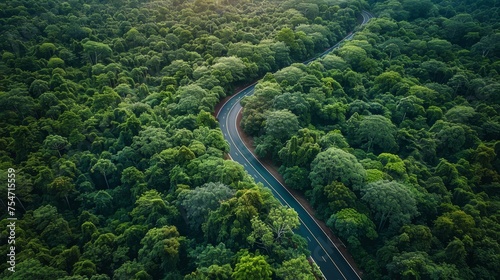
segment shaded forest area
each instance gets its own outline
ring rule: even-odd
[[[242,101],[244,108],[242,126],[246,133],[254,137],[256,152],[259,157],[271,159],[278,165],[287,185],[302,192],[312,204],[318,216],[343,240],[363,270],[365,279],[500,279],[500,244],[500,38],[499,7],[497,1],[437,0],[390,0],[386,1],[369,1],[376,16],[351,40],[324,58],[305,65],[297,63],[266,76],[256,85],[255,94]]]
[[[14,0],[0,2],[0,181],[7,182],[8,167],[16,170],[16,243],[16,273],[7,272],[8,263],[0,262],[0,279],[298,279],[313,279],[321,273],[306,260],[306,240],[292,232],[300,225],[296,212],[280,205],[268,189],[255,183],[239,164],[223,159],[229,148],[212,114],[215,105],[236,87],[295,62],[304,60],[334,44],[356,25],[356,15],[368,5],[362,1],[206,1],[150,1]],[[7,214],[2,211],[0,251],[7,252]],[[7,206],[7,184],[1,183],[0,188],[2,210]]]

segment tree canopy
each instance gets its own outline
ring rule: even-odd
[[[492,1],[457,1],[367,0],[374,17],[333,51],[319,59],[289,66],[267,75],[257,83],[255,94],[243,101],[242,127],[254,140],[256,154],[277,165],[286,185],[309,200],[315,212],[343,240],[368,279],[422,279],[426,278],[495,279],[499,277],[499,269],[491,264],[500,254],[497,236],[491,230],[497,227],[500,182],[498,153],[500,136],[498,86],[499,31],[497,22],[498,6]],[[311,48],[319,45],[343,27],[330,25],[330,34],[323,33],[322,22],[343,5],[331,6],[322,14],[323,6],[318,3],[319,11],[310,3],[287,1],[283,5],[291,7],[293,2],[297,11],[308,10],[304,18],[320,13],[314,24],[303,23],[303,19],[290,12],[297,24],[277,29],[277,39],[290,48],[292,58],[304,58]],[[299,120],[300,129],[284,133],[278,140],[268,132],[268,116],[288,110]],[[353,11],[345,10],[334,15],[347,17]],[[303,34],[309,35],[311,40],[303,39]],[[264,88],[268,94],[261,94]]]
[[[349,3],[327,14],[318,3],[302,3],[298,5],[284,1],[124,1],[14,1],[0,3],[0,126],[0,178],[7,180],[7,168],[16,169],[16,214],[18,231],[16,243],[17,274],[9,274],[7,262],[0,264],[0,279],[25,278],[45,279],[49,276],[64,279],[228,279],[234,278],[249,279],[253,264],[261,265],[262,271],[252,276],[256,279],[277,278],[275,269],[298,257],[302,266],[298,275],[319,276],[319,272],[303,261],[309,254],[306,244],[295,231],[300,223],[293,209],[282,209],[270,192],[255,182],[242,165],[228,159],[229,146],[213,114],[218,103],[239,88],[267,74],[289,66],[322,51],[356,26],[354,13],[347,18],[336,17],[345,10],[360,10],[361,3]],[[282,110],[276,113],[261,113],[248,123],[247,129],[266,132],[262,150],[278,159],[280,149],[271,149],[276,141],[283,147],[290,136],[309,124],[309,119],[297,116],[309,110],[303,94],[295,90],[274,100],[282,91],[279,84],[259,87],[258,94],[269,109]],[[310,91],[320,86],[321,77],[309,75],[282,81]],[[271,232],[273,244],[263,252],[261,231]],[[310,148],[308,162],[319,152],[318,144]],[[7,198],[7,185],[3,183],[0,193]],[[0,249],[7,252],[8,242],[1,242]],[[1,198],[0,205],[11,202]]]
[[[308,260],[307,241],[299,236],[297,213],[281,206],[271,193],[245,172],[244,166],[227,159],[228,146],[213,114],[219,101],[258,79],[253,96],[243,99],[242,129],[254,140],[256,154],[277,164],[286,184],[309,200],[316,213],[344,242],[367,279],[499,279],[499,194],[500,181],[499,54],[498,5],[493,1],[445,0],[267,1],[177,1],[61,1],[10,0],[0,3],[0,148],[0,180],[7,182],[9,167],[16,170],[16,197],[7,200],[7,184],[0,184],[1,205],[16,203],[16,274],[9,272],[7,262],[0,263],[0,279],[205,279],[318,279],[322,275]],[[304,65],[300,62],[313,58],[353,31],[353,36],[324,56]],[[369,10],[377,17],[356,28],[361,10]],[[2,233],[1,252],[8,252],[10,246]],[[7,212],[0,213],[5,234]]]

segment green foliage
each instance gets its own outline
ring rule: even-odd
[[[327,185],[335,181],[340,181],[352,189],[359,190],[365,180],[366,172],[362,165],[357,160],[354,156],[338,148],[332,147],[318,154],[311,164],[311,172],[309,176],[312,186],[323,185]]]
[[[331,147],[336,147],[340,149],[345,149],[349,147],[348,143],[342,134],[340,130],[332,130],[334,131],[330,131],[319,139],[319,143],[321,146],[323,150],[325,150]]]
[[[27,225],[34,226],[38,233],[37,236],[46,244],[51,248],[68,241],[72,240],[72,232],[67,221],[60,215],[55,207],[51,205],[45,205],[36,209],[31,213],[27,213],[28,217],[27,221],[29,221]]]
[[[286,167],[286,169],[284,166],[280,167],[280,172],[283,176],[283,178],[287,186],[293,189],[300,190],[306,190],[310,184],[310,182],[308,178],[309,172],[306,168],[302,168],[298,166]]]
[[[271,210],[265,222],[261,220],[257,217],[253,217],[251,221],[253,231],[247,240],[252,244],[257,243],[267,249],[274,245],[283,243],[284,239],[293,235],[293,230],[297,229],[299,225],[299,221],[298,214],[291,208],[280,207],[271,209]]]
[[[96,64],[102,59],[104,59],[108,57],[112,54],[112,49],[106,44],[100,42],[92,41],[88,41],[83,44],[82,45],[84,53],[88,56],[90,63],[95,65]]]
[[[205,247],[198,247],[190,253],[190,256],[195,259],[195,262],[198,267],[205,267],[207,268],[213,265],[223,266],[231,263],[234,256],[233,252],[225,247],[224,243],[219,243],[216,247],[209,244]]]
[[[144,270],[144,266],[141,264],[135,261],[127,261],[119,268],[115,270],[113,275],[113,279],[152,279],[150,275]]]
[[[15,272],[7,271],[2,272],[2,279],[20,279],[20,277],[27,279],[40,279],[44,280],[53,279],[53,277],[61,278],[67,275],[65,271],[48,266],[42,264],[39,260],[35,259],[29,259],[16,264]]]
[[[355,69],[360,69],[361,63],[363,61],[367,59],[367,55],[366,51],[362,48],[357,46],[351,45],[352,46],[347,46],[342,48],[339,52],[338,55],[345,61],[351,65]]]
[[[247,255],[242,256],[236,264],[234,271],[232,275],[232,279],[242,280],[245,279],[253,280],[262,279],[271,279],[272,271],[271,267],[262,255],[252,256],[247,254]]]
[[[117,170],[115,165],[108,159],[99,159],[92,168],[91,171],[93,172],[97,172],[103,175],[104,178],[106,183],[107,188],[109,189],[109,184],[107,179],[107,175],[112,173],[116,171]]]
[[[204,223],[208,217],[209,212],[217,209],[220,203],[232,197],[235,193],[228,187],[219,183],[208,183],[193,190],[187,190],[180,193],[180,197],[181,205],[185,208],[189,225],[190,225],[193,230],[198,230],[202,223]]]
[[[162,226],[164,227],[153,228],[149,230],[141,241],[142,248],[139,251],[138,258],[138,262],[143,265],[146,271],[147,272],[154,277],[156,277],[161,274],[176,268],[180,260],[180,255],[184,241],[184,237],[180,236],[175,226]]]
[[[85,274],[89,274],[92,270],[97,271],[97,269],[106,273],[110,273],[111,269],[114,267],[109,265],[114,263],[114,254],[117,249],[117,245],[116,242],[117,238],[115,234],[109,233],[105,233],[99,235],[95,241],[86,243],[84,247],[83,258],[81,259],[91,260],[88,262],[79,262],[75,263],[74,268],[75,273],[80,275]],[[77,273],[78,270],[82,270],[82,272]]]
[[[276,275],[282,279],[287,280],[298,279],[311,280],[315,279],[312,269],[311,265],[303,255],[299,257],[285,261],[284,261],[282,265],[276,270]]]
[[[318,217],[330,220],[330,226],[341,236],[370,279],[425,279],[453,279],[498,278],[498,269],[486,266],[490,261],[484,259],[483,263],[472,260],[477,255],[499,256],[498,242],[490,242],[490,224],[482,224],[493,213],[479,206],[486,202],[496,204],[497,194],[489,188],[498,186],[498,172],[493,165],[496,127],[492,122],[498,118],[498,100],[491,99],[492,90],[498,83],[494,58],[498,58],[497,43],[493,41],[499,29],[493,24],[494,5],[470,1],[456,1],[451,5],[445,1],[409,1],[370,1],[378,18],[373,19],[346,44],[321,60],[323,70],[312,63],[307,67],[297,68],[303,73],[321,75],[324,84],[321,92],[296,86],[297,78],[293,83],[293,91],[308,93],[306,99],[310,107],[310,114],[297,113],[298,119],[309,119],[322,136],[318,142],[324,151],[335,147],[355,156],[366,170],[365,180],[355,188],[341,176],[335,177],[339,163],[325,164],[325,170],[319,174],[314,173],[327,158],[318,159],[324,152],[319,153],[309,168],[285,163],[280,169],[286,181],[295,187],[297,182],[308,183],[299,176],[304,170],[310,170],[311,189],[301,188],[310,200]],[[361,220],[376,224],[377,231],[383,238],[375,245],[368,237],[359,238],[359,232],[346,232]],[[342,91],[329,91],[327,79],[338,82]],[[485,253],[480,239],[491,246],[491,254]],[[296,133],[287,140],[296,144],[298,138]],[[285,82],[280,84],[285,91],[292,88]],[[479,198],[487,193],[488,199]],[[287,78],[278,76],[282,82]],[[253,107],[251,102],[244,107]]]
[[[461,210],[456,210],[456,211],[444,213],[444,214],[438,217],[434,223],[435,234],[443,241],[450,241],[453,237],[462,238],[467,234],[474,228],[475,224],[473,217]]]
[[[136,205],[130,214],[133,220],[138,224],[144,224],[150,226],[160,226],[165,224],[167,220],[175,220],[178,214],[178,210],[167,202],[158,191],[154,190],[148,190],[141,195],[137,200],[135,204]]]
[[[293,85],[305,74],[304,71],[297,67],[293,65],[288,67],[287,67],[280,70],[273,74],[277,82],[281,84],[285,81],[287,82],[287,85]]]
[[[293,210],[273,209],[278,207],[277,203],[272,197],[271,191],[264,191],[261,186],[250,189],[244,189],[237,192],[234,197],[222,202],[216,210],[209,213],[207,222],[203,224],[202,229],[207,240],[212,243],[217,243],[224,242],[228,248],[234,249],[238,249],[248,244],[248,239],[252,232],[252,221],[254,221],[259,225],[264,225],[263,222],[268,223],[269,227],[258,227],[266,229],[267,237],[272,236],[274,231],[279,239],[284,235],[292,233],[286,229],[296,228],[297,215]],[[270,215],[271,210],[273,218],[281,220],[275,226],[272,219],[266,220],[256,217],[259,212],[265,212],[265,216]],[[286,242],[280,246],[295,246]],[[298,245],[297,250],[301,250],[303,245],[294,244]],[[258,238],[263,237],[259,233]],[[249,240],[252,242],[256,238]],[[282,239],[277,241],[283,241]]]
[[[184,279],[231,279],[231,274],[232,276],[233,271],[230,265],[226,264],[222,266],[216,265],[212,265],[208,267],[205,267],[199,268],[194,272],[188,275],[186,275]]]
[[[69,143],[68,143],[67,139],[59,135],[49,135],[44,141],[44,146],[49,150],[56,150],[60,158],[61,156],[61,155],[60,151],[65,149],[67,148]]]
[[[353,142],[370,152],[386,152],[397,151],[398,148],[395,140],[396,128],[394,124],[392,124],[390,120],[380,115],[369,116],[363,117],[355,129],[353,140]]]
[[[309,166],[312,161],[320,151],[320,147],[317,143],[318,139],[318,135],[315,131],[311,131],[308,129],[301,129],[296,136],[291,137],[287,142],[285,146],[279,152],[279,156],[284,166],[288,167],[295,166],[305,167]]]
[[[367,202],[367,203],[375,214],[375,219],[378,223],[378,230],[380,231],[385,227],[387,222],[389,222],[389,228],[394,230],[403,225],[410,223],[411,219],[417,215],[418,213],[414,196],[407,187],[394,181],[377,181],[366,185],[362,190],[363,195],[361,199]]]
[[[491,1],[346,1],[335,4],[328,1],[108,1],[11,1],[0,4],[0,56],[0,180],[7,181],[7,167],[16,169],[16,216],[18,220],[18,255],[15,275],[7,271],[8,263],[0,263],[0,279],[171,279],[292,278],[309,279],[311,275],[305,256],[307,243],[285,227],[286,238],[276,239],[283,219],[295,230],[295,214],[278,215],[282,210],[270,192],[256,185],[240,164],[223,159],[229,148],[212,114],[218,101],[240,87],[262,77],[253,96],[244,99],[243,129],[256,139],[257,153],[274,159],[289,186],[305,193],[319,216],[326,220],[336,214],[339,229],[354,228],[360,246],[351,251],[367,278],[498,279],[500,247],[498,243],[499,136],[498,9]],[[308,65],[297,64],[333,45],[356,27],[356,17],[363,8],[378,15],[334,52]],[[370,227],[365,217],[379,226],[380,239],[375,242],[365,233]],[[203,189],[210,184],[220,184],[222,200]],[[347,241],[349,250],[358,242]]]
[[[333,183],[325,186],[323,190],[324,195],[328,198],[328,205],[334,214],[335,213],[345,208],[354,206],[356,202],[356,196],[354,192],[353,192],[342,183],[340,182],[333,182]]]
[[[275,111],[269,114],[266,120],[265,130],[267,135],[279,140],[283,140],[287,139],[299,129],[299,123],[296,115],[287,110],[281,110],[279,111]]]
[[[398,276],[420,278],[432,278],[453,279],[458,277],[458,273],[457,268],[453,265],[445,264],[439,265],[433,262],[427,254],[428,253],[416,251],[418,252],[406,252],[394,257],[393,261],[387,264],[387,269],[392,277]]]
[[[345,208],[334,214],[330,218],[327,223],[328,225],[336,231],[339,236],[348,242],[351,247],[355,248],[361,245],[360,239],[367,238],[372,240],[378,237],[377,233],[376,233],[374,224],[366,215],[359,213],[354,209],[350,208]]]
[[[383,164],[384,168],[384,171],[393,178],[399,180],[403,180],[407,179],[407,174],[405,165],[402,159],[396,155],[387,153],[382,153],[376,158]]]

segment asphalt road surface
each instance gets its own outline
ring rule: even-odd
[[[308,241],[308,248],[311,252],[311,258],[317,263],[326,279],[330,280],[339,279],[361,279],[333,242],[312,217],[281,183],[272,175],[250,151],[243,142],[238,131],[237,115],[243,110],[240,101],[243,97],[253,94],[255,83],[237,93],[222,106],[217,116],[224,136],[230,146],[230,157],[235,161],[243,165],[247,172],[258,182],[263,183],[266,187],[270,188],[273,194],[281,203],[294,209],[298,213],[301,224],[298,233]],[[324,56],[340,45],[343,41],[351,39],[355,33],[351,32],[341,41],[318,56],[305,62],[307,64],[318,58]],[[373,17],[369,12],[363,11],[361,14],[363,18],[361,25],[365,24]]]

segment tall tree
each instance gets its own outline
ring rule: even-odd
[[[198,187],[193,190],[187,190],[180,193],[180,198],[181,204],[187,212],[188,223],[193,230],[198,230],[203,222],[205,222],[208,217],[209,212],[217,209],[221,202],[231,198],[235,192],[228,187],[220,183],[207,183],[200,187]]]
[[[160,226],[166,224],[170,221],[176,221],[178,214],[178,210],[164,199],[162,195],[156,190],[148,190],[143,193],[137,200],[134,207],[130,213],[130,215],[133,219],[133,221],[139,224],[144,224],[150,227],[156,226]]]
[[[242,256],[236,264],[234,271],[231,277],[236,280],[266,280],[271,279],[272,273],[272,268],[262,255],[252,256],[248,254],[243,256]]]
[[[276,139],[283,141],[287,139],[299,129],[299,122],[297,116],[288,110],[277,110],[279,111],[274,111],[269,114],[266,120],[265,130],[267,135],[269,135]]]
[[[57,151],[57,152],[60,158],[61,156],[61,151],[66,149],[67,147],[68,149],[69,144],[66,138],[59,135],[49,135],[44,141],[44,146],[48,149]]]
[[[360,189],[366,177],[366,171],[353,155],[346,152],[338,148],[332,147],[318,154],[311,164],[311,171],[309,177],[313,186],[320,185],[327,185],[335,181],[339,181],[343,183],[347,186],[354,189]]]
[[[291,259],[283,262],[281,266],[276,270],[276,274],[280,279],[289,280],[299,279],[306,280],[312,280],[316,279],[312,269],[312,265],[309,262],[304,255]]]
[[[293,234],[293,230],[298,228],[299,224],[298,214],[293,209],[284,207],[272,208],[265,222],[261,220],[257,217],[253,217],[251,221],[253,230],[252,234],[248,237],[248,241],[253,244],[254,243],[260,244],[267,249],[276,244],[280,244],[284,238]]]
[[[141,241],[143,247],[139,250],[138,261],[140,263],[144,266],[147,272],[154,277],[158,277],[162,274],[176,269],[178,264],[179,264],[181,251],[183,247],[184,237],[181,237],[176,227],[174,226],[164,226],[160,228],[153,228],[149,230]]]
[[[340,237],[347,241],[349,245],[353,246],[355,248],[362,245],[361,241],[365,238],[372,240],[379,236],[375,230],[375,226],[371,220],[365,215],[351,208],[345,208],[334,214],[330,218],[327,223],[331,227],[338,233]]]
[[[395,140],[396,132],[396,127],[390,120],[380,115],[372,115],[370,116],[363,117],[359,125],[355,131],[354,142],[364,148],[369,152],[388,152],[397,151],[398,148]]]
[[[107,176],[111,174],[117,170],[116,166],[108,159],[100,159],[91,167],[91,172],[99,172],[104,177],[106,184],[106,185],[109,190],[109,185],[108,181]]]
[[[407,224],[418,214],[415,197],[407,187],[395,181],[377,181],[366,185],[362,190],[363,195],[361,199],[367,202],[374,214],[375,220],[378,220],[378,230],[381,231],[386,225],[389,220],[390,230],[396,230],[401,226]]]
[[[64,197],[69,208],[72,208],[68,199],[68,195],[73,191],[75,190],[75,184],[74,184],[72,179],[66,176],[59,176],[54,179],[48,186],[49,190],[53,191],[57,197]]]
[[[104,59],[108,57],[112,54],[112,49],[106,44],[94,41],[89,40],[82,45],[84,53],[86,54],[89,59],[90,63],[94,65],[98,63],[100,59]]]

